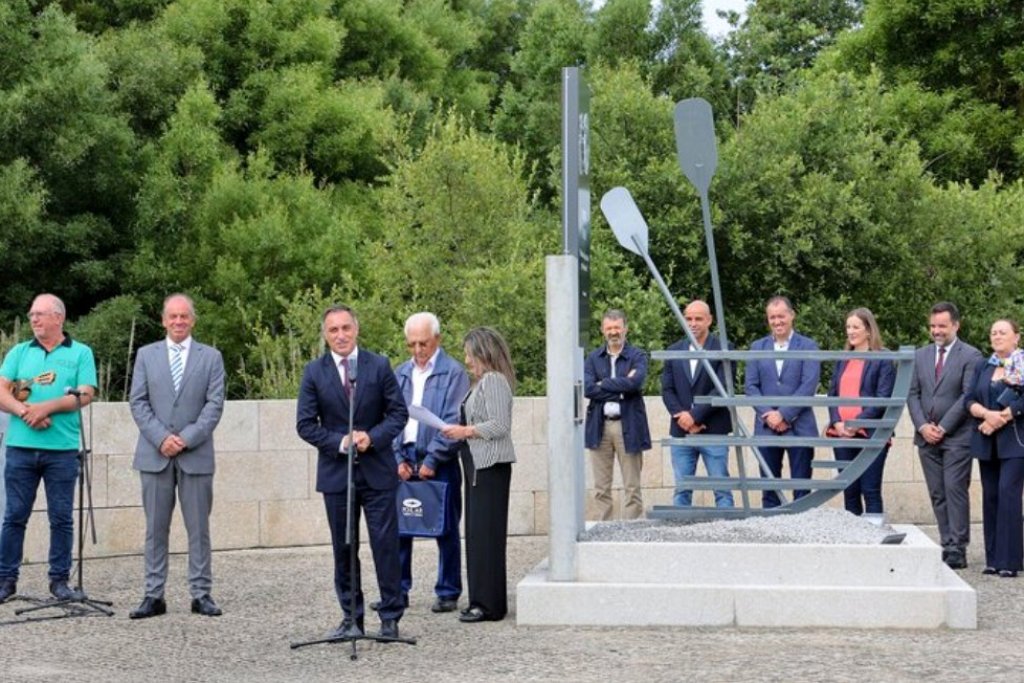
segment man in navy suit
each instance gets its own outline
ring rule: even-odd
[[[347,511],[347,456],[350,440],[356,451],[353,465],[354,541],[358,547],[359,511],[365,512],[381,598],[379,611],[381,622],[380,636],[398,638],[398,622],[403,613],[395,489],[399,482],[391,442],[403,430],[408,418],[406,405],[388,359],[358,347],[359,323],[351,307],[332,306],[323,313],[322,332],[330,351],[306,365],[299,389],[297,412],[297,430],[300,437],[317,448],[319,454],[316,489],[323,494],[333,544],[336,593],[345,616],[334,636],[356,636],[364,633],[364,600],[357,554],[353,575],[349,575],[350,547],[345,543]],[[349,424],[350,401],[355,403],[353,422]],[[351,591],[355,591],[355,613],[352,612]]]
[[[671,416],[670,433],[672,437],[683,438],[691,434],[728,434],[732,429],[730,414],[727,408],[695,403],[693,398],[700,396],[717,395],[713,382],[702,363],[696,360],[670,360],[665,363],[661,377],[662,399]],[[709,477],[728,477],[728,449],[726,445],[700,446],[673,445],[670,450],[677,488],[683,477],[693,476],[696,470],[698,456],[702,457]],[[711,350],[721,350],[720,340],[709,332],[713,319],[709,306],[704,301],[694,300],[684,310],[685,320],[700,348]],[[716,508],[734,507],[732,493],[727,489],[714,491]],[[684,507],[691,506],[692,491],[676,489],[673,499],[673,505]],[[693,347],[687,337],[670,346],[668,350],[689,350]],[[723,385],[725,381],[724,369],[721,361],[712,361],[711,365]]]
[[[754,361],[746,365],[745,391],[748,396],[765,396],[767,403],[755,406],[755,435],[775,434],[782,436],[819,436],[816,421],[812,408],[805,406],[773,406],[767,396],[814,396],[817,390],[820,374],[820,364],[815,361],[783,359]],[[777,351],[818,350],[817,343],[794,331],[795,312],[789,298],[775,295],[766,304],[766,315],[771,334],[752,343],[751,351]],[[813,456],[813,447],[761,447],[760,451],[773,476],[778,479],[782,473],[783,452],[788,451],[791,478],[811,479],[811,463]],[[775,491],[765,491],[761,501],[764,508],[777,507],[781,501]],[[806,495],[807,490],[796,490],[794,499]]]

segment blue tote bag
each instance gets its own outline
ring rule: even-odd
[[[448,491],[448,482],[430,480],[411,479],[407,481],[401,481],[396,492],[396,502],[398,513],[398,526],[400,536],[415,537],[438,537],[445,532],[445,514]]]

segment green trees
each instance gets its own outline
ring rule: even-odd
[[[1011,178],[1019,178],[1024,168],[1024,98],[1024,10],[1020,0],[985,0],[976,2],[907,0],[872,2],[866,6],[863,30],[850,33],[840,44],[839,63],[862,73],[876,67],[890,85],[907,86],[932,94],[936,101],[923,110],[910,109],[902,118],[918,132],[925,157],[933,161],[929,168],[943,179],[981,184],[992,170]]]
[[[859,23],[862,15],[862,0],[760,0],[749,5],[744,20],[728,38],[726,44],[730,52],[730,67],[736,79],[738,109],[748,111],[757,95],[774,93],[788,80],[814,64],[819,54],[835,43],[841,34]]]
[[[5,256],[4,279],[11,284],[0,288],[0,309],[24,311],[31,297],[26,295],[41,274],[52,289],[61,291],[69,304],[80,310],[117,291],[119,271],[127,246],[119,240],[118,229],[130,215],[137,160],[134,136],[108,87],[109,71],[97,57],[95,41],[75,28],[74,21],[52,5],[33,15],[27,2],[13,1],[0,8],[0,39],[6,45],[0,56],[0,175],[4,179],[0,207],[0,249]]]
[[[453,353],[464,330],[490,324],[508,336],[527,393],[544,391],[543,258],[559,246],[561,67],[583,65],[591,87],[592,345],[605,307],[626,309],[635,343],[661,349],[681,335],[641,261],[618,248],[597,207],[601,195],[616,184],[629,187],[651,227],[651,252],[679,298],[711,297],[699,203],[677,166],[671,118],[674,101],[699,95],[713,103],[721,163],[710,194],[731,335],[740,346],[764,333],[763,301],[776,291],[791,295],[801,308],[800,327],[829,346],[839,345],[844,310],[860,304],[875,309],[890,344],[920,342],[926,309],[937,299],[953,298],[967,313],[967,338],[982,343],[989,318],[1019,312],[1024,217],[1021,16],[1019,1],[759,0],[727,40],[716,44],[702,32],[699,0],[478,0],[60,0],[13,0],[0,4],[0,324],[3,340],[36,292],[53,291],[68,302],[74,333],[95,345],[110,398],[122,396],[132,349],[163,334],[156,319],[164,295],[182,289],[199,302],[198,335],[224,350],[232,396],[292,396],[302,364],[319,351],[318,313],[331,299],[351,302],[361,314],[364,345],[404,357],[401,322],[424,307],[440,314]]]
[[[717,190],[722,238],[722,269],[732,274],[726,284],[727,302],[761,301],[772,292],[789,293],[802,306],[801,327],[834,347],[842,342],[842,314],[858,304],[873,308],[890,341],[913,342],[922,337],[924,312],[932,301],[955,297],[967,311],[998,311],[1015,305],[1020,289],[1015,246],[1024,236],[1024,194],[1019,183],[1005,187],[994,177],[978,192],[963,186],[938,187],[926,172],[915,141],[890,125],[891,98],[876,76],[867,79],[831,72],[808,78],[797,91],[760,103],[723,151]],[[758,306],[745,317],[741,311],[738,330],[754,330],[764,326]]]

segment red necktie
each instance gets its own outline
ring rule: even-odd
[[[935,378],[937,382],[941,375],[944,365],[944,358],[946,351],[946,347],[940,346],[938,349],[938,359],[935,368]]]
[[[352,385],[350,379],[349,361],[347,357],[341,360],[340,364],[344,371],[343,387],[347,398],[351,401],[352,395]]]

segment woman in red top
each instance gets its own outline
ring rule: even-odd
[[[838,362],[828,395],[847,397],[891,397],[895,380],[895,368],[892,362],[885,360],[852,359]],[[863,474],[844,490],[845,509],[856,515],[884,512],[881,490],[884,466],[889,448],[888,443]],[[876,351],[884,349],[878,326],[872,312],[866,308],[856,308],[846,318],[847,350],[860,351]],[[867,438],[874,430],[847,427],[847,421],[857,419],[878,419],[885,412],[883,407],[850,406],[830,407],[830,423],[826,432],[827,436],[849,438]],[[834,448],[836,460],[851,461],[862,451],[858,448],[838,448]]]

